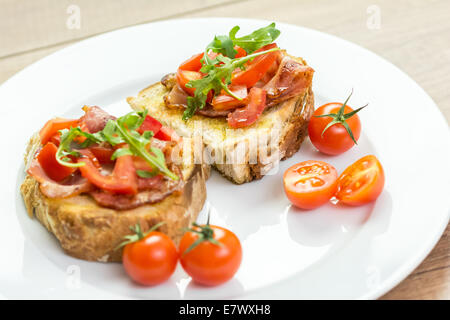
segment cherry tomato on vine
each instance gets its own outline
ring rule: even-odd
[[[122,259],[125,270],[130,277],[136,282],[143,285],[155,285],[166,281],[173,273],[176,267],[178,260],[178,254],[177,249],[174,243],[168,236],[161,232],[153,231],[162,224],[157,224],[146,233],[142,233],[139,223],[132,229],[136,234],[125,237],[123,254]]]
[[[185,233],[181,240],[179,245],[180,259],[181,264],[184,269],[192,278],[196,282],[203,285],[212,286],[221,284],[231,279],[237,271],[241,263],[242,257],[242,248],[239,240],[235,234],[229,230],[218,226],[209,225],[209,221],[206,225],[199,225],[195,223],[191,229]]]
[[[308,129],[309,136],[312,143],[318,150],[326,154],[333,155],[338,155],[350,149],[356,144],[361,132],[361,123],[357,114],[364,106],[355,110],[346,105],[351,96],[351,93],[343,104],[334,102],[326,104],[320,107],[314,112],[309,124]]]

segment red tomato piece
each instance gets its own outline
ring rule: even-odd
[[[287,169],[283,176],[284,188],[286,194],[289,200],[297,207],[304,209],[314,209],[328,202],[335,193],[337,189],[337,181],[338,175],[336,169],[331,165],[321,161],[309,160],[297,164]]]
[[[227,119],[230,127],[235,128],[239,128],[251,125],[252,124],[257,121],[257,120],[262,113],[266,105],[266,91],[260,88],[253,87],[250,91],[248,99],[250,99],[248,103],[245,107],[239,108],[229,114]]]
[[[243,100],[239,100],[229,95],[222,90],[221,94],[213,98],[212,103],[213,108],[217,110],[229,110],[248,104],[248,98],[247,87],[242,85],[238,85],[234,86],[230,86],[229,88],[234,94]]]
[[[363,205],[376,200],[381,193],[384,187],[385,179],[384,171],[378,159],[373,155],[369,155],[360,159],[344,170],[338,180],[338,188],[336,198],[341,202],[348,205],[356,206]]]
[[[152,131],[154,135],[161,129],[162,125],[159,121],[152,117],[148,115],[147,115],[142,124],[138,129],[137,131],[141,134],[146,131]]]
[[[56,118],[48,121],[46,123],[39,133],[41,142],[41,144],[45,145],[55,134],[59,134],[58,132],[59,130],[68,129],[71,127],[75,128],[78,124],[78,120],[60,118]]]
[[[60,181],[69,176],[76,170],[76,168],[68,167],[60,164],[56,159],[56,154],[58,149],[54,143],[48,142],[39,152],[37,156],[38,161],[44,171],[48,176],[50,178],[55,181]]]
[[[265,74],[276,61],[279,54],[279,52],[275,51],[259,56],[258,56],[248,63],[245,70],[239,71],[233,74],[231,82],[234,85],[245,85],[249,88],[253,87]],[[268,50],[277,47],[275,43],[264,46],[256,51],[256,52]]]

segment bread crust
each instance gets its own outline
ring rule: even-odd
[[[93,261],[108,262],[117,262],[122,260],[122,249],[115,249],[121,243],[124,236],[132,233],[129,228],[139,223],[144,231],[149,229],[158,222],[165,222],[158,230],[163,232],[177,243],[183,234],[183,229],[195,221],[206,200],[206,189],[205,182],[209,175],[209,166],[197,165],[192,165],[188,168],[184,168],[183,173],[186,183],[183,189],[179,192],[174,193],[158,203],[145,205],[129,210],[117,210],[101,207],[88,195],[84,194],[72,197],[59,199],[48,198],[40,191],[39,184],[32,176],[27,175],[20,188],[26,209],[32,218],[33,214],[58,240],[66,253],[76,258]],[[26,162],[30,160],[30,152],[35,151],[36,138],[33,136],[27,149]]]

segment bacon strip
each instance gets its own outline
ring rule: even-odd
[[[85,115],[80,118],[80,126],[87,129],[91,133],[95,133],[102,130],[105,126],[109,120],[115,120],[116,118],[97,106],[88,107],[86,106],[82,109],[85,111]]]
[[[302,95],[311,86],[314,70],[310,67],[299,63],[288,56],[285,56],[282,60],[278,69],[274,76],[263,88],[267,93],[267,105],[270,106],[274,105],[298,95]]]
[[[50,198],[65,198],[77,195],[82,193],[91,191],[93,187],[91,183],[80,175],[78,174],[71,177],[71,179],[66,181],[66,183],[59,183],[49,178],[40,165],[36,158],[31,163],[30,167],[27,172],[35,178],[38,183],[39,181],[41,192],[46,196]]]

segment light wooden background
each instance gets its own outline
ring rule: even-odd
[[[413,0],[297,0],[184,0],[178,1],[170,0],[0,0],[0,84],[34,61],[75,42],[105,32],[132,25],[165,19],[184,17],[206,17],[219,16],[259,18],[300,25],[333,34],[368,48],[398,66],[422,86],[435,101],[448,121],[450,120],[450,0],[425,1]],[[405,280],[382,298],[384,299],[450,299],[450,226],[426,260]],[[70,15],[67,11],[70,5],[77,5],[80,9],[81,24],[79,29],[70,29],[65,25]],[[372,9],[380,11],[380,29],[374,29],[367,26],[368,19],[373,13]]]

